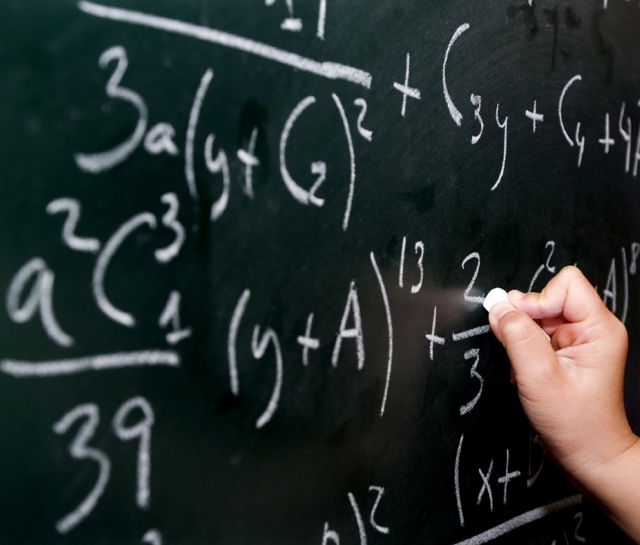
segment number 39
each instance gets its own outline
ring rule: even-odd
[[[58,521],[55,526],[59,533],[66,534],[83,521],[94,509],[109,480],[111,465],[109,457],[103,452],[87,444],[92,439],[100,421],[98,406],[92,403],[78,405],[54,424],[53,431],[60,435],[66,434],[76,421],[85,419],[68,450],[73,460],[94,460],[99,466],[99,473],[97,481],[88,496],[71,512]],[[115,435],[123,441],[139,438],[137,462],[137,483],[136,501],[139,508],[148,509],[150,500],[149,484],[151,464],[150,458],[151,428],[154,423],[154,412],[149,402],[144,398],[139,396],[130,399],[121,405],[113,419],[112,425]],[[137,408],[143,412],[143,418],[134,425],[127,427],[124,423],[131,412]]]

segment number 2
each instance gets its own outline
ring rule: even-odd
[[[79,237],[75,234],[75,230],[80,218],[81,210],[80,204],[76,199],[68,198],[61,198],[51,201],[46,208],[46,212],[50,215],[67,212],[67,218],[64,224],[62,232],[62,240],[71,249],[81,252],[97,253],[101,246],[100,241],[94,238],[83,238]]]
[[[365,139],[369,141],[372,141],[373,132],[363,127],[363,122],[367,113],[367,103],[365,99],[361,98],[354,99],[354,105],[360,107],[360,112],[357,119],[357,129],[360,135]]]
[[[465,257],[462,263],[462,268],[464,269],[467,262],[472,259],[476,259],[477,263],[476,268],[472,277],[471,281],[466,289],[464,293],[464,300],[470,302],[475,303],[482,304],[484,300],[484,296],[471,296],[470,293],[474,285],[478,275],[481,261],[479,253],[474,252]]]

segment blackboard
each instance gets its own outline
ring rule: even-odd
[[[481,299],[492,287],[539,289],[564,265],[578,264],[631,334],[626,397],[630,421],[640,430],[639,255],[640,75],[637,52],[640,11],[637,1],[385,0],[132,0],[88,1],[4,0],[0,5],[0,287],[0,542],[4,544],[308,544],[615,543],[625,540],[545,457],[518,404],[503,349],[489,331]]]

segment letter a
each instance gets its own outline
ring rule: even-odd
[[[350,287],[347,301],[334,347],[331,362],[335,368],[337,364],[343,339],[354,338],[356,342],[358,365],[359,370],[363,368],[365,355],[364,350],[363,334],[360,307],[355,282],[356,281],[352,281]],[[351,328],[347,328],[347,324],[350,312],[353,313],[354,326]]]

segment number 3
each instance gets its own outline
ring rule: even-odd
[[[480,353],[479,349],[475,348],[467,351],[464,355],[465,360],[475,359],[470,371],[470,376],[477,379],[479,381],[480,385],[478,392],[474,398],[468,403],[460,407],[460,415],[468,414],[475,406],[479,400],[482,393],[484,381],[481,375],[477,372],[477,368],[480,358]]]
[[[169,192],[161,196],[161,201],[169,206],[169,210],[162,216],[162,224],[167,227],[173,230],[175,234],[175,239],[170,245],[164,248],[156,250],[155,255],[157,261],[161,263],[166,263],[170,261],[179,254],[181,248],[185,240],[185,230],[182,224],[178,221],[179,203],[178,199],[175,193]]]
[[[99,59],[99,66],[104,69],[115,59],[118,65],[106,84],[106,93],[109,97],[122,100],[131,104],[137,109],[139,117],[134,131],[128,139],[110,150],[93,154],[85,154],[79,153],[74,156],[77,165],[82,171],[94,174],[113,168],[128,158],[135,150],[143,139],[147,127],[148,111],[145,102],[139,94],[129,89],[119,86],[128,66],[128,60],[126,50],[121,46],[114,46],[103,52]]]
[[[105,453],[92,447],[87,447],[87,442],[92,438],[99,423],[99,408],[94,404],[84,404],[76,407],[55,424],[53,428],[54,432],[60,435],[65,434],[78,419],[85,418],[86,422],[81,426],[79,431],[69,448],[69,452],[72,458],[76,460],[90,459],[98,463],[100,469],[98,479],[93,489],[76,509],[57,522],[55,526],[57,531],[62,534],[66,534],[86,518],[96,506],[98,500],[102,494],[109,479],[111,464],[109,459]]]

